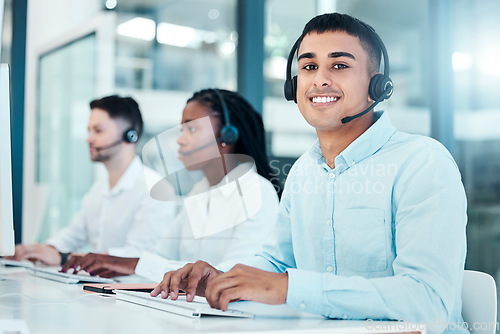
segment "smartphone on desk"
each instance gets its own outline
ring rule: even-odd
[[[82,289],[86,292],[94,293],[111,294],[116,294],[112,291],[115,289],[150,293],[159,283],[113,283],[111,284],[84,284]]]

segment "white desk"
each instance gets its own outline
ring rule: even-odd
[[[396,333],[421,332],[411,328],[401,328],[401,324],[390,322],[376,322],[327,320],[323,317],[295,312],[285,305],[275,306],[256,304],[260,310],[270,310],[271,315],[281,313],[282,317],[257,315],[254,319],[242,319],[211,317],[195,319],[184,317],[118,300],[114,296],[107,297],[83,292],[81,284],[64,284],[29,275],[23,268],[10,268],[0,267],[0,319],[24,319],[31,334],[84,333],[190,333],[194,332],[207,333],[232,333],[237,332],[254,333],[326,333]],[[36,297],[39,301],[26,296]],[[377,327],[369,330],[368,326]],[[54,302],[58,300],[65,302]]]

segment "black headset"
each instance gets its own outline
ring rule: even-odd
[[[354,119],[363,115],[373,108],[379,103],[391,97],[393,90],[393,83],[389,75],[389,59],[386,47],[381,39],[374,29],[361,21],[357,21],[369,30],[378,42],[382,52],[384,67],[383,73],[376,73],[370,80],[368,91],[370,98],[374,100],[374,103],[367,109],[360,113],[353,116],[343,118],[342,123],[346,123]],[[298,50],[298,46],[302,39],[301,35],[294,44],[288,56],[286,72],[286,79],[284,85],[284,93],[286,100],[297,102],[297,76],[292,77],[291,70],[293,59],[295,54]]]
[[[99,151],[105,150],[117,146],[123,142],[132,143],[136,143],[139,138],[139,134],[136,129],[137,119],[140,112],[138,108],[131,104],[130,100],[122,100],[126,105],[131,117],[131,127],[125,130],[121,138],[114,142],[110,144],[99,147],[95,147],[96,150]],[[134,106],[135,108],[137,110],[134,110]]]
[[[135,143],[138,141],[139,137],[138,131],[136,130],[137,120],[138,111],[133,109],[137,109],[132,105],[130,101],[126,101],[131,118],[131,127],[124,132],[123,135],[123,141],[126,142],[131,143]]]
[[[217,89],[211,89],[217,96],[221,104],[224,120],[225,125],[222,128],[220,132],[220,136],[217,140],[217,142],[221,142],[225,143],[229,145],[236,143],[239,137],[239,132],[237,128],[230,123],[230,118],[228,109],[224,99],[221,92]]]

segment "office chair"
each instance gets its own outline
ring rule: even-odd
[[[497,310],[497,293],[495,280],[488,274],[478,271],[464,270],[462,290],[462,314],[464,321],[468,323],[468,328],[471,334],[494,334],[496,330]]]

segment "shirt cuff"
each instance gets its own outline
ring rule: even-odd
[[[65,247],[60,243],[58,243],[53,237],[45,242],[45,244],[54,247],[58,252],[62,252],[69,253],[72,251],[67,247]]]
[[[241,264],[249,266],[266,271],[279,273],[280,272],[271,262],[264,258],[260,256],[256,255],[251,256],[243,257],[238,260],[231,260],[220,263],[215,267],[224,272],[226,272],[233,268],[237,264]]]
[[[143,252],[141,255],[139,260],[135,269],[136,274],[147,278],[153,281],[161,282],[165,273],[169,271],[176,270],[184,266],[189,262],[178,261],[174,261],[168,260],[156,254],[148,252]]]
[[[299,311],[317,314],[322,314],[321,310],[322,306],[323,277],[322,273],[289,268],[285,271],[288,273],[288,290],[286,303],[291,307]]]
[[[122,257],[129,258],[135,258],[139,257],[141,253],[139,251],[132,247],[116,247],[114,248],[110,248],[107,253],[112,256]]]

